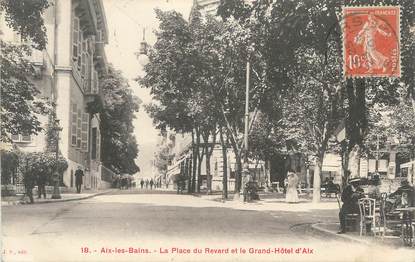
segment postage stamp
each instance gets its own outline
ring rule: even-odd
[[[400,77],[401,73],[400,56],[400,6],[364,6],[360,7],[350,6],[345,6],[343,9],[343,17],[344,21],[343,28],[343,71],[345,78],[362,77]]]

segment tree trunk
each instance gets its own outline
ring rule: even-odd
[[[270,176],[270,162],[267,158],[265,161],[264,171],[266,186],[268,189],[271,185]]]
[[[341,188],[342,190],[345,186],[348,179],[348,175],[349,155],[349,151],[347,147],[347,143],[346,141],[342,141],[341,144],[341,155],[342,171],[342,175]]]
[[[241,179],[242,163],[242,159],[239,153],[236,153],[235,156],[236,162],[235,179],[235,188],[234,193],[235,191],[235,197],[238,199],[241,188]]]
[[[202,152],[200,152],[200,142],[201,134],[199,129],[196,129],[196,143],[197,151],[196,149],[197,155],[197,192],[200,193],[201,186],[202,182],[201,175],[202,162],[204,157],[205,151],[203,146]]]
[[[188,181],[188,193],[192,193],[192,172],[193,174],[192,169],[192,155],[191,158],[188,159],[188,175],[187,173]]]
[[[216,141],[216,127],[210,131],[205,132],[203,136],[204,141],[205,145],[206,163],[206,169],[207,183],[207,187],[208,195],[212,190],[212,184],[211,165],[211,156],[212,156]],[[212,142],[211,140],[212,145],[209,145],[209,139],[211,132],[212,134]]]
[[[202,167],[202,163],[204,155],[204,148],[201,153],[198,146],[198,155],[197,172],[197,192],[200,193],[200,191],[202,183],[201,171]]]
[[[198,145],[195,144],[195,133],[193,129],[192,132],[192,157],[193,155],[192,164],[192,171],[191,192],[194,193],[196,188],[196,181],[197,163],[197,151]]]
[[[314,174],[313,183],[313,203],[319,203],[320,201],[321,193],[320,195],[321,184],[321,180],[320,175],[321,177],[322,164],[322,160],[324,156],[324,154],[322,158],[320,155],[316,157],[315,164]]]
[[[227,168],[228,170],[227,163],[227,146],[224,140],[222,127],[221,126],[219,130],[220,134],[220,139],[222,148],[223,166],[223,177],[222,181],[223,185],[223,199],[227,199],[228,197],[228,193],[227,182],[228,184],[227,177]]]
[[[210,163],[211,153],[210,155],[207,151],[206,158],[206,168],[207,184],[207,193],[209,194],[211,192],[212,188],[212,184],[211,167]],[[208,150],[207,148],[206,150]]]

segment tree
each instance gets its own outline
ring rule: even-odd
[[[33,203],[33,198],[31,194],[32,190],[35,185],[37,180],[41,177],[46,181],[47,181],[51,184],[53,183],[52,178],[52,172],[56,170],[61,178],[68,165],[67,161],[61,154],[57,159],[55,153],[49,152],[32,152],[28,153],[22,152],[17,152],[19,160],[18,168],[19,168],[21,174],[23,174],[23,179],[26,191],[28,193],[31,203]]]
[[[38,97],[39,92],[30,79],[34,72],[32,67],[27,59],[31,52],[28,46],[19,46],[0,41],[1,49],[0,55],[1,73],[0,78],[2,99],[1,100],[1,142],[10,142],[10,134],[36,134],[42,130],[40,123],[37,118],[36,114],[47,114],[48,112],[44,99]],[[4,12],[7,25],[20,34],[23,41],[30,40],[32,47],[41,50],[45,48],[47,41],[46,34],[46,30],[42,16],[43,12],[50,6],[48,0],[23,0],[19,1],[9,0],[2,0],[0,3],[0,12]]]
[[[396,98],[396,88],[400,81],[385,79],[361,80],[352,80],[342,81],[339,77],[341,73],[341,59],[342,32],[340,11],[343,4],[351,5],[363,2],[353,0],[341,2],[329,0],[325,1],[265,1],[256,1],[251,5],[240,4],[243,1],[223,1],[219,9],[224,9],[219,13],[226,20],[234,18],[247,32],[255,35],[254,40],[255,49],[262,55],[265,70],[262,78],[266,88],[260,106],[262,112],[272,115],[278,112],[278,107],[269,105],[284,102],[284,98],[292,96],[292,88],[296,89],[303,84],[307,84],[303,90],[307,97],[313,97],[318,100],[309,105],[316,109],[321,108],[326,120],[332,119],[331,115],[345,116],[346,121],[347,137],[345,149],[349,152],[356,146],[361,147],[368,130],[368,112],[367,95],[372,94],[372,98],[376,101],[389,100]],[[410,31],[414,23],[414,6],[413,1],[401,0],[391,0],[384,4],[401,5],[403,12],[402,47],[403,60],[402,67],[410,70],[402,75],[405,84],[413,82],[414,63],[413,59],[408,60],[406,54],[413,58],[414,53],[413,36]],[[329,140],[335,121],[320,121],[320,123],[327,122],[327,126],[317,124],[320,130],[312,129],[304,133],[304,128],[295,128],[298,132],[299,138],[309,136],[314,138],[316,134],[324,135],[323,145]],[[320,87],[320,96],[306,89]],[[338,107],[337,111],[326,112],[329,108],[336,109],[335,103]],[[379,85],[387,86],[386,90],[378,89]],[[324,157],[323,146],[318,154]],[[314,188],[319,188],[319,181],[315,181]],[[362,1],[366,4],[374,4],[374,1]],[[331,98],[334,103],[330,105]],[[316,193],[314,198],[319,198]],[[310,60],[311,64],[304,60]],[[295,108],[292,112],[297,113]]]
[[[16,179],[18,162],[18,157],[17,153],[13,151],[2,150],[0,151],[1,159],[1,185],[6,185],[14,182],[15,177]]]
[[[45,48],[47,43],[46,30],[42,16],[44,12],[50,5],[49,0],[21,0],[17,1],[13,0],[2,0],[0,3],[0,11],[5,11],[5,18],[7,25],[15,31],[19,33],[22,40],[31,42],[32,47],[41,50]]]
[[[100,82],[103,95],[103,101],[101,115],[101,119],[102,155],[102,163],[116,173],[124,173],[133,174],[139,171],[139,167],[136,165],[135,160],[138,154],[138,148],[136,139],[133,134],[134,128],[132,122],[135,117],[134,113],[139,111],[140,100],[132,94],[132,92],[128,85],[127,80],[123,77],[119,71],[110,66],[107,73]]]
[[[1,142],[10,142],[10,134],[28,134],[26,135],[36,134],[42,130],[41,124],[37,117],[38,114],[48,114],[49,108],[44,99],[39,96],[40,92],[33,83],[30,78],[34,73],[33,68],[27,58],[30,53],[30,49],[25,46],[18,46],[4,43],[2,40],[0,43],[2,52],[0,53],[1,73],[0,81],[2,98],[1,101]]]
[[[168,167],[171,163],[174,158],[175,155],[172,150],[174,146],[174,142],[170,139],[173,137],[167,137],[167,136],[166,132],[161,132],[162,141],[158,144],[159,151],[156,153],[155,160],[155,165],[159,173],[163,174],[166,187],[168,186],[168,182],[167,175]]]

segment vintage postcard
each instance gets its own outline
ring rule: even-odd
[[[415,2],[410,0],[15,0],[0,0],[1,206],[1,262],[197,261],[216,261],[415,262]]]

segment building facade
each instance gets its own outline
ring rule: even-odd
[[[104,47],[108,42],[108,30],[102,0],[50,0],[51,6],[44,12],[44,20],[47,31],[48,43],[44,51],[34,50],[30,59],[37,73],[33,80],[37,88],[41,91],[41,95],[56,103],[56,115],[61,128],[59,144],[59,150],[68,163],[68,167],[63,176],[64,185],[71,188],[75,187],[74,171],[80,166],[85,172],[84,187],[93,189],[110,187],[109,179],[101,177],[100,146],[100,113],[90,109],[101,99],[99,84],[100,79],[107,72],[107,63]],[[20,134],[12,136],[13,144],[23,151],[44,151],[46,146],[46,134],[43,132],[35,136]],[[3,22],[1,38],[5,41],[19,43],[19,37],[17,33],[6,27]],[[44,128],[48,125],[48,116],[38,116]]]

